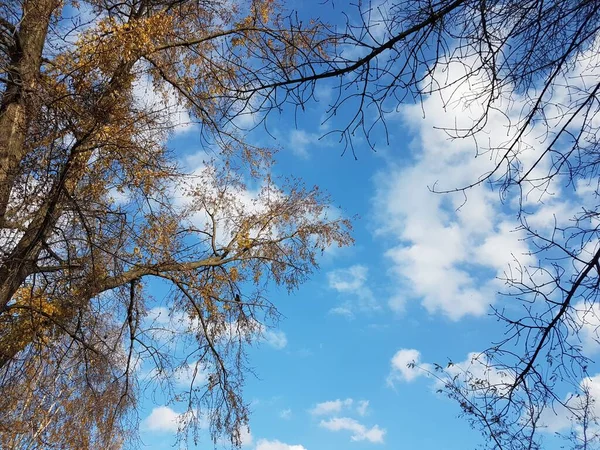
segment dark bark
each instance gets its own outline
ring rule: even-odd
[[[23,16],[10,50],[11,56],[9,75],[9,81],[0,103],[0,227],[4,226],[6,212],[12,187],[21,161],[25,154],[25,149],[24,145],[28,127],[34,106],[32,100],[35,96],[41,68],[42,54],[52,14],[61,2],[57,0],[25,0],[23,7]]]

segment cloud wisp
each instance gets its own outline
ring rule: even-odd
[[[350,437],[351,441],[368,441],[372,443],[383,443],[386,430],[381,428],[377,425],[369,427],[360,422],[356,419],[348,416],[350,414],[356,414],[361,417],[366,416],[369,405],[369,400],[360,400],[356,401],[350,398],[326,401],[317,404],[308,412],[314,416],[326,416],[326,418],[321,419],[319,423],[319,427],[335,432],[350,432]],[[341,416],[342,412],[345,416]]]
[[[377,311],[381,309],[380,305],[378,304],[372,291],[368,285],[368,267],[358,264],[345,268],[333,270],[327,273],[328,287],[343,296],[343,301],[338,306],[334,307],[330,310],[331,313],[344,316],[351,318],[358,312],[368,312]]]
[[[347,417],[335,417],[330,419],[321,421],[319,425],[321,427],[333,431],[349,431],[351,434],[350,439],[353,441],[368,441],[372,443],[383,443],[386,431],[377,425],[369,428],[359,422],[355,419]]]
[[[304,446],[300,445],[292,445],[275,440],[270,440],[262,439],[257,442],[256,450],[308,450]]]

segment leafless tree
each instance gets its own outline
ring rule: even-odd
[[[564,386],[571,387],[573,395],[585,395],[581,382],[588,377],[589,357],[582,349],[582,340],[598,340],[600,279],[600,250],[598,230],[599,107],[600,69],[599,49],[600,3],[593,1],[493,1],[486,0],[361,2],[348,12],[345,31],[338,33],[337,52],[324,71],[297,76],[294,101],[307,95],[306,80],[313,83],[325,77],[336,77],[338,95],[327,110],[332,121],[343,108],[355,111],[350,121],[332,131],[356,153],[352,145],[352,135],[361,131],[372,145],[379,132],[386,132],[388,116],[403,104],[419,102],[433,95],[441,96],[447,109],[460,108],[471,113],[471,122],[444,129],[450,139],[469,139],[477,156],[491,160],[491,170],[476,175],[468,185],[451,187],[440,192],[465,192],[482,184],[498,190],[501,200],[518,204],[515,214],[537,264],[522,264],[517,256],[505,273],[505,294],[521,301],[523,309],[495,310],[496,316],[507,325],[506,335],[480,355],[489,370],[503,377],[492,379],[448,370],[445,391],[458,401],[468,419],[487,436],[490,448],[505,449],[539,448],[544,413],[559,407],[568,410],[593,435],[595,408],[565,398]],[[532,212],[558,190],[582,191],[590,194],[563,217],[557,217],[549,231],[533,223]],[[504,117],[503,139],[488,139],[489,128],[497,115]],[[594,441],[578,435],[571,443],[577,448],[593,448]],[[273,89],[290,79],[270,84]]]

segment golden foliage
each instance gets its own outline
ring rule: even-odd
[[[328,42],[317,39],[323,28],[316,23],[289,31],[274,0],[254,0],[231,9],[229,2],[94,0],[64,3],[57,0],[25,0],[23,9],[1,18],[7,23],[22,15],[14,24],[25,48],[19,53],[7,48],[11,61],[0,60],[3,113],[0,117],[0,139],[10,151],[0,151],[0,225],[4,238],[0,272],[0,442],[2,448],[118,449],[135,429],[135,404],[140,364],[166,384],[170,401],[183,398],[161,374],[184,370],[192,354],[198,359],[197,366],[209,374],[206,386],[190,385],[187,393],[188,419],[182,426],[182,433],[193,432],[199,413],[210,413],[213,438],[225,433],[236,446],[249,413],[241,395],[244,378],[244,345],[259,338],[267,321],[278,317],[275,307],[264,297],[270,281],[294,290],[317,266],[317,254],[327,246],[350,244],[348,220],[327,218],[328,198],[315,189],[307,191],[297,180],[287,183],[269,178],[274,151],[246,143],[229,122],[245,105],[255,86],[268,82],[275,71],[285,78],[306,55],[320,59]],[[184,173],[165,144],[175,125],[172,121],[172,103],[186,111],[214,156],[195,177]],[[168,293],[154,298],[147,279],[161,280],[170,286]],[[170,320],[150,315],[157,305],[164,305]],[[147,103],[139,91],[143,85],[151,97]],[[171,351],[172,347],[189,349],[189,355]],[[247,182],[260,185],[258,192],[247,188]]]

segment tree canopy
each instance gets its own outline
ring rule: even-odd
[[[1,15],[0,198],[0,365],[2,389],[0,431],[3,448],[118,448],[135,426],[134,410],[139,387],[135,371],[142,361],[152,361],[157,378],[192,363],[210,374],[206,390],[189,386],[189,429],[203,415],[209,417],[214,437],[227,434],[235,445],[247,420],[246,402],[240,397],[245,368],[244,345],[265,332],[262,321],[277,314],[263,294],[268,281],[294,289],[316,268],[316,254],[331,245],[349,245],[349,221],[329,215],[328,198],[316,188],[306,188],[297,180],[272,180],[269,173],[271,151],[245,144],[229,120],[245,108],[242,88],[255,85],[271,73],[283,74],[308,58],[321,58],[320,25],[300,25],[280,16],[272,0],[235,5],[228,2],[196,1],[27,1],[2,3]],[[193,121],[200,124],[207,157],[196,174],[184,174],[164,144],[174,126],[167,107],[174,97],[190,112]],[[188,342],[186,355],[175,355],[155,341],[157,323],[145,317],[152,297],[143,287],[152,276],[172,285],[166,312],[181,319],[176,339]],[[136,89],[145,85],[163,103],[148,104]]]

